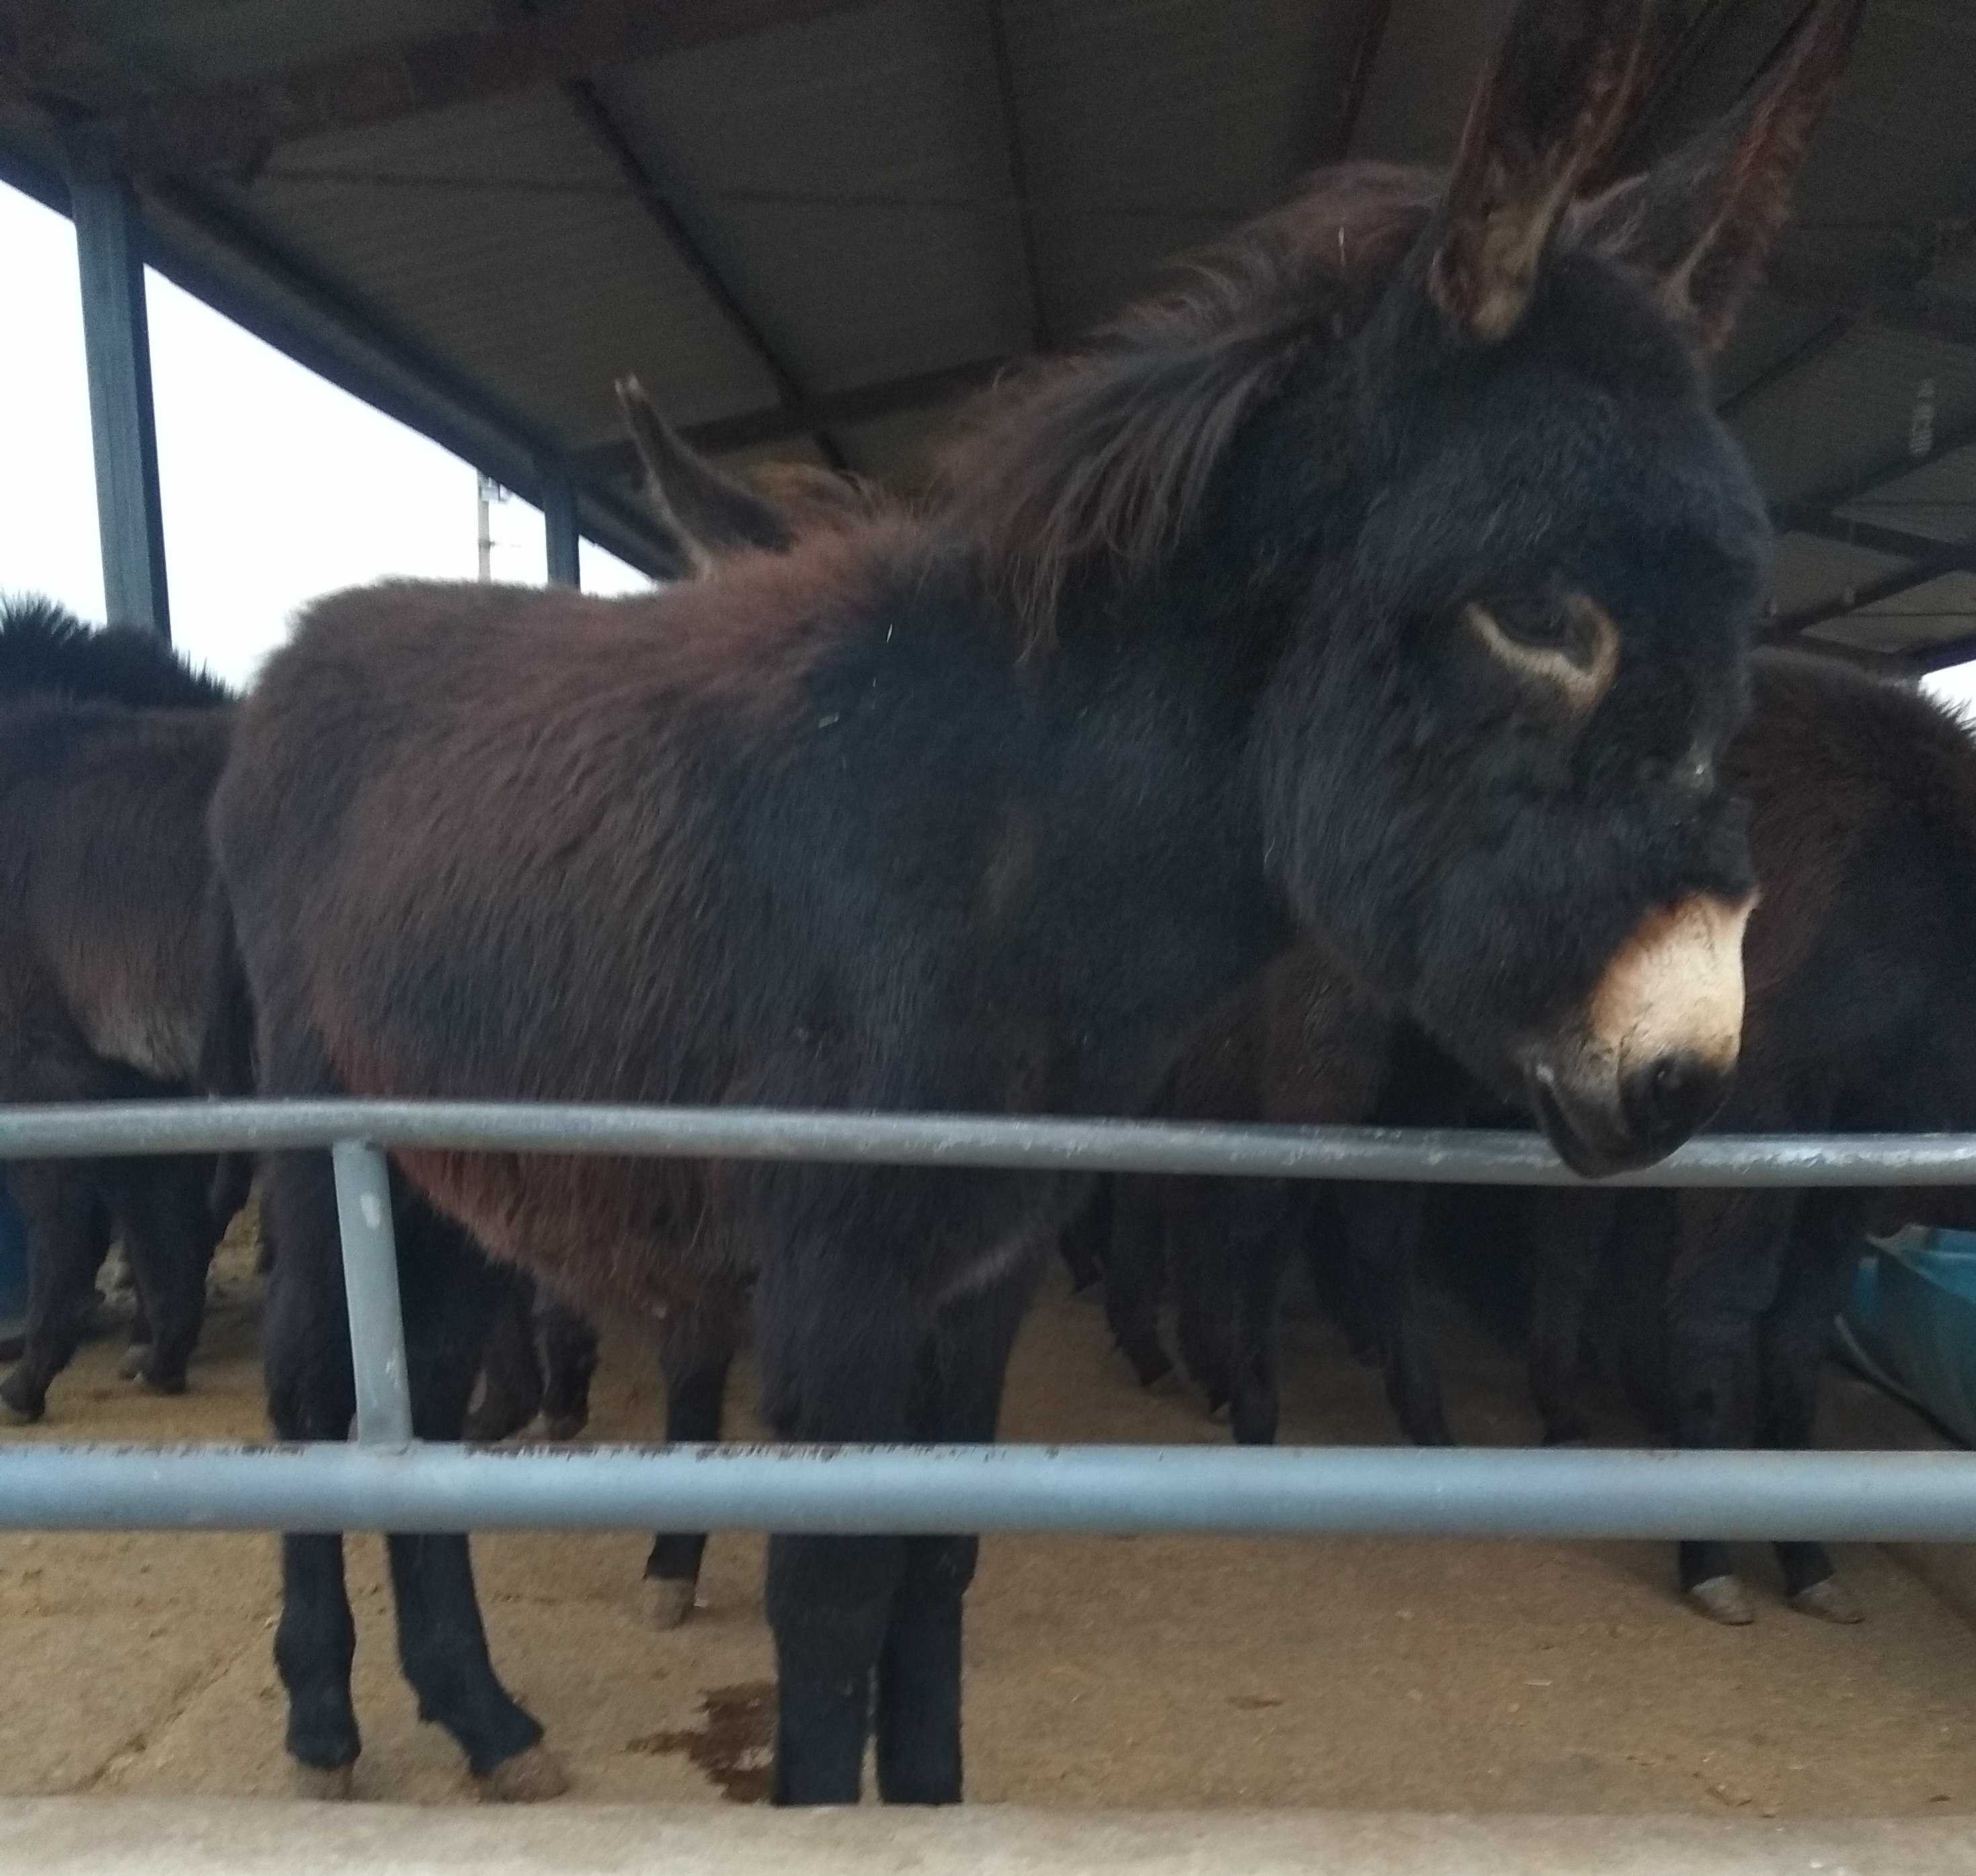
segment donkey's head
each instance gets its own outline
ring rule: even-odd
[[[1316,574],[1294,603],[1308,613],[1272,683],[1261,751],[1271,861],[1296,910],[1487,1079],[1520,1085],[1563,1155],[1582,1171],[1609,1170],[1659,1157],[1715,1110],[1737,1061],[1744,1001],[1741,949],[1754,888],[1741,806],[1726,793],[1717,762],[1744,706],[1747,642],[1767,593],[1770,537],[1764,505],[1740,453],[1711,411],[1700,360],[1722,338],[1783,218],[1787,188],[1851,41],[1862,0],[1823,0],[1742,109],[1686,151],[1594,198],[1584,190],[1622,137],[1648,76],[1652,19],[1638,0],[1525,0],[1474,100],[1454,171],[1341,343],[1315,347],[1253,418],[1271,469],[1253,499],[1314,516]]]
[[[1318,455],[1322,482],[1303,492],[1326,517],[1310,629],[1288,653],[1266,708],[1265,776],[1270,842],[1294,906],[1490,1081],[1519,1083],[1563,1156],[1587,1172],[1660,1158],[1714,1112],[1734,1069],[1744,1010],[1741,945],[1754,894],[1741,806],[1724,791],[1718,759],[1745,706],[1746,645],[1769,586],[1770,523],[1743,458],[1710,407],[1701,355],[1721,342],[1783,219],[1788,187],[1852,40],[1862,0],[1824,0],[1734,118],[1652,172],[1586,200],[1581,186],[1609,158],[1643,88],[1653,21],[1637,0],[1525,0],[1477,96],[1447,185],[1351,337],[1352,368],[1314,359],[1266,420],[1279,449],[1297,423],[1349,423],[1355,446]]]
[[[1741,109],[1653,170],[1593,193],[1648,88],[1664,9],[1651,0],[1522,0],[1475,99],[1447,176],[1359,165],[1324,173],[1307,194],[1202,258],[1182,288],[1131,312],[1097,344],[996,394],[950,457],[942,523],[1016,626],[1025,657],[1082,637],[1102,661],[1133,630],[1164,634],[1197,678],[1207,653],[1240,707],[1262,693],[1253,745],[1267,872],[1301,921],[1488,1081],[1522,1090],[1566,1156],[1582,1170],[1612,1170],[1664,1154],[1714,1111],[1737,1059],[1742,1015],[1741,938],[1753,893],[1740,810],[1724,793],[1717,759],[1744,706],[1744,654],[1768,583],[1769,527],[1746,464],[1712,412],[1703,374],[1783,222],[1790,186],[1843,66],[1866,0],[1820,0]]]

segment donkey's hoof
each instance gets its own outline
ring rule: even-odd
[[[571,1414],[552,1416],[545,1420],[544,1434],[549,1441],[561,1443],[573,1440],[582,1433],[588,1423],[588,1414]]]
[[[45,1414],[45,1397],[10,1376],[5,1383],[0,1383],[0,1417],[11,1424],[24,1425],[38,1423]]]
[[[668,1631],[683,1625],[697,1606],[697,1581],[689,1579],[659,1578],[652,1579],[654,1614],[657,1628]]]
[[[1796,1610],[1826,1621],[1839,1624],[1855,1624],[1864,1621],[1865,1610],[1837,1577],[1829,1577],[1802,1588],[1790,1597],[1790,1605]]]
[[[1714,1621],[1728,1626],[1746,1626],[1755,1621],[1756,1611],[1748,1592],[1737,1578],[1730,1574],[1711,1578],[1694,1585],[1685,1592],[1686,1598],[1696,1610]]]
[[[322,1768],[293,1762],[290,1767],[291,1789],[295,1798],[310,1802],[340,1802],[349,1801],[354,1794],[354,1764]]]
[[[182,1396],[188,1391],[187,1377],[183,1371],[160,1374],[144,1371],[139,1373],[137,1378],[141,1387],[150,1394],[167,1397]]]
[[[133,1343],[127,1346],[118,1364],[118,1372],[123,1379],[135,1381],[142,1378],[147,1367],[152,1358],[153,1350],[149,1344]]]
[[[535,1803],[555,1799],[569,1791],[572,1780],[560,1759],[549,1749],[537,1744],[503,1761],[475,1781],[483,1802],[510,1804]]]

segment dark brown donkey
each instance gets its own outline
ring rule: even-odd
[[[1976,1120],[1976,743],[1963,722],[1913,689],[1879,682],[1825,660],[1767,653],[1756,665],[1755,709],[1731,749],[1724,772],[1753,806],[1751,840],[1763,894],[1745,947],[1750,996],[1741,1074],[1716,1126],[1733,1132],[1968,1130]],[[1829,1338],[1869,1209],[1902,1210],[1898,1193],[1692,1191],[1677,1194],[1556,1194],[1540,1209],[1532,1383],[1550,1438],[1572,1435],[1582,1315],[1601,1241],[1615,1265],[1632,1347],[1622,1347],[1639,1401],[1681,1446],[1803,1447],[1810,1441]],[[1748,1622],[1755,1609],[1724,1544],[1696,1541],[1680,1548],[1681,1588],[1703,1612],[1727,1623]],[[1856,1621],[1859,1611],[1820,1544],[1780,1544],[1786,1591],[1797,1607],[1831,1620]],[[1938,1195],[1922,1194],[1905,1210],[1942,1216]]]
[[[758,466],[747,481],[728,476],[693,449],[660,416],[637,380],[626,378],[616,387],[621,410],[643,464],[646,495],[680,562],[703,578],[749,548],[783,553],[801,538],[873,519],[888,505],[871,484],[801,463]],[[588,1420],[589,1386],[598,1360],[596,1335],[581,1313],[521,1278],[491,1327],[481,1394],[466,1423],[469,1440],[496,1441],[527,1425],[540,1411],[549,1438],[572,1438]],[[737,1286],[704,1293],[697,1308],[669,1310],[655,1327],[666,1394],[666,1438],[670,1441],[718,1440],[727,1377],[745,1327],[745,1298]],[[644,1574],[654,1585],[654,1613],[664,1628],[683,1623],[693,1610],[706,1542],[704,1534],[662,1533],[655,1539]]]
[[[1698,358],[1751,281],[1852,12],[1824,5],[1778,91],[1624,199],[1573,209],[1634,114],[1650,22],[1633,0],[1526,0],[1484,83],[1445,187],[1388,170],[1331,173],[1079,355],[996,397],[951,463],[952,500],[928,516],[834,534],[637,602],[401,584],[335,597],[308,614],[242,711],[212,827],[255,1011],[266,1091],[1089,1114],[1142,1110],[1202,1014],[1309,928],[1497,1087],[1524,1091],[1563,1150],[1595,1173],[1665,1154],[1713,1111],[1733,1070],[1742,1014],[1740,940],[1751,890],[1741,818],[1715,772],[1742,709],[1746,643],[1764,592],[1770,537],[1759,494],[1711,406]],[[492,1279],[474,1242],[577,1295],[656,1315],[750,1277],[766,1420],[785,1439],[986,1440],[1036,1259],[1074,1193],[1058,1177],[944,1168],[614,1161],[408,1150],[397,1155],[400,1250],[417,1431],[456,1438],[477,1364]],[[961,1614],[977,1545],[959,1536],[777,1538],[766,1589],[780,1677],[775,1791],[786,1802],[854,1801],[869,1737],[888,1799],[960,1797]],[[539,1795],[565,1781],[489,1662],[463,1537],[389,1539],[403,1662],[426,1715],[451,1730],[492,1795]],[[353,1404],[328,1156],[280,1155],[268,1178],[279,1241],[266,1331],[271,1410],[284,1438],[342,1438]],[[358,1746],[341,1541],[289,1536],[276,1656],[291,1697],[289,1747],[320,1788],[347,1789]]]
[[[150,634],[123,628],[94,631],[48,602],[20,601],[0,610],[0,1101],[35,1102],[127,1099],[184,1092],[196,1084],[208,1009],[203,932],[210,870],[203,823],[225,754],[232,696]],[[203,1314],[206,1270],[220,1233],[245,1193],[246,1161],[228,1159],[234,1180],[216,1182],[211,1157],[15,1162],[7,1176],[27,1225],[31,1285],[24,1353],[0,1388],[0,1401],[16,1416],[39,1419],[51,1381],[72,1356],[83,1311],[113,1226],[120,1231],[140,1301],[140,1321],[126,1368],[161,1392],[181,1391]],[[209,1192],[231,1189],[215,1215]]]
[[[1968,940],[1976,929],[1976,744],[1962,721],[1912,688],[1872,680],[1826,658],[1768,651],[1754,660],[1753,710],[1724,758],[1724,775],[1751,806],[1751,849],[1762,895],[1745,939],[1748,1004],[1737,1083],[1713,1129],[1746,1132],[1966,1129],[1976,1124],[1976,986]],[[1784,1190],[1597,1193],[1577,1189],[1523,1195],[1517,1233],[1531,1255],[1530,1384],[1548,1443],[1582,1433],[1578,1390],[1587,1307],[1601,1281],[1610,1286],[1606,1353],[1650,1424],[1681,1446],[1802,1447],[1810,1443],[1829,1337],[1868,1216],[1957,1222],[1971,1215],[1968,1193]],[[1394,1389],[1402,1422],[1414,1436],[1438,1408],[1438,1386],[1411,1297],[1413,1246],[1405,1238],[1358,1250],[1355,1274],[1380,1287],[1370,1304],[1382,1342],[1415,1352]],[[1183,1303],[1213,1327],[1232,1318],[1237,1377],[1272,1365],[1273,1322],[1243,1314],[1249,1292],[1268,1292],[1283,1246],[1241,1242]],[[1696,1540],[1679,1551],[1680,1587],[1702,1613],[1732,1625],[1754,1620],[1755,1606],[1724,1544]],[[1787,1597],[1803,1612],[1845,1623],[1860,1615],[1822,1544],[1800,1541],[1777,1545]],[[1325,1045],[1303,1070],[1335,1098],[1340,1028],[1330,1001],[1319,996],[1293,1008]],[[1441,1092],[1451,1110],[1468,1098],[1444,1069]]]

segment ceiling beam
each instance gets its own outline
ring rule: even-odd
[[[1882,256],[1864,272],[1826,267],[1801,255],[1774,256],[1766,271],[1765,285],[1784,298],[1819,308],[1850,322],[1869,321],[1896,331],[1952,345],[1976,348],[1976,301],[1941,292],[1926,284],[1925,275],[1968,249],[1971,231],[1959,223],[1945,234],[1935,233],[1916,242],[1914,255]]]
[[[1837,513],[1822,512],[1794,520],[1790,531],[1840,545],[1910,561],[1944,545],[1938,538],[1908,533],[1896,527],[1855,520]]]
[[[983,388],[1008,368],[1012,361],[1000,357],[975,360],[812,398],[798,410],[773,406],[683,426],[681,434],[695,449],[713,455],[782,443],[821,428],[834,430],[890,416],[945,406]],[[641,472],[637,453],[628,439],[597,445],[581,453],[579,460],[589,471],[610,477],[633,479]]]
[[[827,426],[799,423],[797,415],[810,401],[786,360],[742,301],[649,171],[592,81],[578,78],[563,86],[564,94],[581,122],[619,171],[625,183],[671,253],[689,272],[774,386],[779,410],[789,415],[795,433],[808,428],[826,463],[840,470],[848,466]]]
[[[1976,544],[1939,545],[1900,568],[1859,585],[1849,587],[1829,601],[1781,616],[1770,623],[1763,635],[1767,642],[1782,642],[1798,636],[1812,627],[1853,614],[1900,597],[1944,575],[1959,572],[1976,572]]]
[[[94,95],[87,74],[107,60],[84,43],[52,56],[43,35],[0,71],[0,89],[58,110],[94,117],[129,166],[141,170],[256,169],[279,145],[321,133],[357,129],[424,112],[591,77],[601,71],[871,5],[871,0],[553,0],[538,11],[488,29],[450,31],[409,38],[246,80],[160,91],[133,102]]]
[[[1976,634],[1971,634],[1925,647],[1917,647],[1907,655],[1910,663],[1919,671],[1931,673],[1976,660]]]

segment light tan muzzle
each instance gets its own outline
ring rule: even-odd
[[[1743,936],[1757,898],[1753,894],[1736,900],[1698,894],[1651,913],[1613,956],[1587,1000],[1580,1022],[1559,1045],[1533,1049],[1524,1064],[1533,1105],[1563,1157],[1579,1171],[1592,1175],[1648,1163],[1667,1155],[1712,1116],[1726,1094],[1738,1059],[1744,1005]]]

